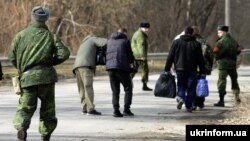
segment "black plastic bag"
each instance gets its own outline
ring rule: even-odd
[[[176,90],[177,92],[176,87],[175,76],[170,73],[172,72],[162,72],[159,77],[157,81],[156,82],[155,88],[154,91],[154,95],[157,97],[174,98],[176,97]]]

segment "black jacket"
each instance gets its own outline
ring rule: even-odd
[[[165,67],[165,71],[169,71],[172,65],[173,62],[175,70],[195,71],[197,71],[197,66],[199,66],[199,70],[201,74],[204,74],[205,70],[204,63],[204,61],[202,53],[201,45],[197,40],[196,42],[196,37],[189,35],[183,35],[178,39],[173,41],[172,45],[169,52]]]
[[[133,53],[131,49],[130,42],[125,34],[119,32],[115,32],[111,34],[111,39],[108,40],[107,45],[106,64],[106,70],[110,70],[115,69],[122,70],[128,72],[130,71],[129,63],[130,65],[134,60],[134,58]]]

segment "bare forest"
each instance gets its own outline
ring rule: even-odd
[[[109,38],[110,34],[115,31],[120,27],[124,27],[128,29],[130,38],[138,28],[141,21],[149,21],[151,25],[151,29],[149,35],[149,39],[150,47],[149,52],[167,52],[175,35],[179,34],[187,25],[196,25],[200,27],[200,30],[203,37],[207,38],[210,44],[214,43],[216,39],[216,27],[220,24],[224,24],[224,0],[0,0],[0,22],[0,42],[1,46],[0,51],[0,57],[4,57],[7,56],[12,40],[16,33],[26,27],[32,22],[31,15],[31,11],[34,6],[43,5],[49,7],[51,14],[50,18],[47,23],[50,30],[58,35],[71,50],[71,55],[75,55],[82,40],[85,36],[92,32],[103,37]],[[250,1],[246,0],[231,0],[231,32],[241,45],[247,48],[250,41],[246,39],[249,35],[249,30],[248,25],[250,18],[248,14],[250,11]]]

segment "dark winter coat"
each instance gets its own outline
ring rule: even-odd
[[[170,49],[165,67],[165,71],[170,71],[170,69],[173,63],[174,63],[174,66],[175,70],[195,71],[197,71],[197,66],[199,66],[199,69],[200,73],[204,74],[205,73],[205,69],[203,56],[202,53],[201,45],[197,40],[196,42],[196,37],[189,35],[183,35],[179,38],[181,39],[174,40]]]
[[[110,70],[115,69],[122,70],[128,72],[130,71],[130,65],[134,60],[134,58],[133,53],[131,49],[130,42],[125,34],[119,32],[115,32],[111,34],[111,39],[108,40],[107,45],[106,64],[106,70]]]

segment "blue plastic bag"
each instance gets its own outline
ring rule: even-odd
[[[205,77],[206,76],[201,76],[199,80],[198,78],[198,81],[196,89],[196,95],[199,97],[205,97],[209,96],[209,92],[208,83]]]

